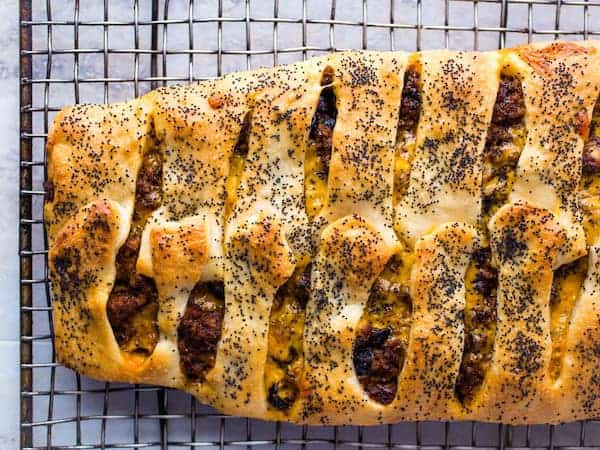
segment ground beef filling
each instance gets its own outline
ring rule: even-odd
[[[583,175],[595,175],[600,173],[600,136],[593,135],[589,139],[584,146],[582,158],[582,169]]]
[[[354,347],[353,356],[353,361],[356,373],[362,386],[370,397],[381,404],[388,404],[392,402],[396,394],[398,377],[405,352],[404,344],[398,339],[392,337],[392,331],[389,327],[383,329],[368,327],[361,330],[357,336]]]
[[[398,128],[402,130],[411,130],[415,128],[419,119],[421,108],[421,95],[420,84],[421,86],[420,73],[414,68],[410,68],[405,72],[404,79],[404,83],[401,98],[401,104],[399,117]]]
[[[115,284],[107,302],[107,314],[117,341],[122,350],[147,355],[151,353],[158,339],[158,334],[156,322],[158,293],[152,279],[136,274],[136,265],[144,226],[149,216],[161,204],[162,162],[160,156],[156,151],[150,151],[144,157],[136,182],[136,192],[134,209],[130,232],[125,242],[118,251],[116,259],[116,277]]]
[[[455,388],[458,398],[463,402],[470,400],[483,381],[487,368],[491,362],[497,315],[496,298],[498,279],[497,271],[491,264],[491,253],[487,247],[476,252],[466,275],[466,304],[464,320],[465,326],[465,339],[463,356]]]
[[[272,407],[281,411],[287,411],[293,406],[301,390],[301,379],[303,367],[303,349],[302,345],[306,304],[309,300],[311,265],[309,264],[304,267],[299,267],[285,284],[278,291],[275,296],[271,312],[269,331],[269,345],[265,377],[265,384],[267,388],[267,400]]]
[[[514,174],[520,155],[525,143],[525,129],[523,121],[525,113],[525,107],[523,93],[520,81],[516,78],[502,75],[484,150],[483,195],[483,218],[487,221],[499,207],[506,202],[514,179]]]
[[[409,272],[408,264],[398,257],[393,257],[379,279],[374,283],[356,338],[353,349],[353,360],[355,371],[364,390],[372,399],[382,404],[390,404],[396,396],[398,377],[403,365],[408,344],[412,308],[407,286],[404,282],[397,282],[404,276],[397,276],[403,272],[402,264],[407,266],[405,272]]]
[[[411,165],[415,146],[416,130],[421,110],[421,85],[420,72],[414,67],[410,67],[405,73],[401,101],[396,139],[396,145],[394,165],[393,204],[397,204],[406,191],[409,185]]]
[[[117,283],[114,288],[107,303],[107,314],[117,341],[124,350],[146,354],[151,353],[157,338],[153,316],[155,317],[157,310],[157,291],[152,279],[138,275],[133,284]],[[136,319],[147,317],[152,323],[145,323]]]
[[[117,275],[116,274],[117,285],[122,284],[124,288],[129,284],[133,284],[135,281],[135,276],[137,259],[141,243],[141,237],[143,229],[141,225],[132,225],[131,230],[124,244],[120,248],[117,255],[115,263],[116,263]]]
[[[187,377],[195,381],[203,381],[208,371],[214,366],[218,342],[221,337],[224,312],[224,288],[222,282],[197,283],[191,293],[183,316],[178,324],[178,347],[182,369]]]
[[[331,157],[333,130],[336,122],[337,116],[336,96],[331,85],[333,81],[334,72],[331,67],[326,67],[322,75],[321,86],[327,86],[322,89],[316,111],[311,124],[309,137],[313,142],[316,147],[316,153],[322,164],[322,169],[318,174],[321,178],[326,179],[329,171],[329,165]]]
[[[332,144],[333,132],[337,117],[337,101],[333,85],[335,74],[333,67],[327,66],[322,73],[321,86],[323,86],[310,127],[308,145],[306,151],[304,168],[305,172],[305,198],[307,215],[311,218],[315,217],[325,204],[327,191],[327,182],[332,151]]]
[[[148,153],[144,156],[143,163],[137,178],[136,187],[135,212],[140,215],[148,214],[161,205],[162,197],[162,163],[161,158],[158,152],[153,151]]]
[[[140,246],[143,229],[149,216],[154,210],[160,206],[162,198],[161,194],[162,172],[162,165],[160,155],[156,152],[148,152],[144,157],[136,182],[136,192],[134,210],[132,220],[132,225],[127,240],[120,248],[116,258],[117,276],[117,281],[128,283],[134,285],[136,280],[135,277],[136,264]]]
[[[487,224],[492,215],[506,202],[514,181],[516,167],[522,150],[525,144],[525,128],[524,124],[525,104],[521,83],[518,78],[502,74],[484,149],[484,162],[482,196],[482,229],[487,231]],[[497,272],[491,264],[491,253],[487,247],[477,252],[467,270],[465,279],[466,289],[466,303],[464,319],[465,329],[464,351],[459,373],[456,383],[456,394],[463,403],[472,399],[483,380],[492,357],[496,326],[497,306],[496,307]]]
[[[493,112],[492,122],[496,124],[509,125],[513,125],[519,123],[525,115],[525,108],[522,88],[520,80],[514,77],[502,76],[497,94],[497,97]]]

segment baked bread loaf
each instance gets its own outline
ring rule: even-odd
[[[61,362],[79,372],[103,380],[157,384],[181,389],[228,414],[308,424],[372,424],[414,420],[476,420],[518,424],[563,422],[600,416],[600,102],[600,42],[534,44],[496,52],[342,52],[291,65],[228,75],[213,81],[163,88],[129,102],[109,105],[78,105],[62,110],[55,119],[47,143],[48,178],[45,210],[53,300],[54,345]]]

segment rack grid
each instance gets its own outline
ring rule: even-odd
[[[461,449],[488,448],[600,448],[600,420],[553,426],[517,427],[479,423],[425,422],[373,427],[303,427],[226,416],[198,403],[185,393],[157,387],[94,382],[57,364],[52,343],[52,322],[47,273],[47,248],[43,222],[45,141],[52,116],[65,104],[84,102],[112,102],[137,96],[159,86],[211,78],[231,71],[292,62],[323,53],[352,48],[386,50],[416,50],[444,47],[459,49],[495,49],[531,41],[555,39],[588,39],[600,35],[600,0],[157,0],[20,0],[21,133],[20,154],[21,386],[21,444],[24,449],[192,448],[207,447],[212,449],[255,448],[399,448]]]

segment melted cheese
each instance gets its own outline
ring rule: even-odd
[[[325,205],[327,193],[327,170],[321,159],[317,154],[317,146],[311,142],[307,148],[304,167],[305,169],[305,206],[308,217],[312,220]]]
[[[265,369],[265,387],[269,396],[269,391],[275,384],[278,388],[278,395],[282,398],[297,398],[298,394],[302,389],[300,385],[302,372],[304,364],[303,353],[303,337],[305,318],[304,304],[293,294],[299,284],[307,265],[307,261],[303,261],[297,267],[294,273],[278,293],[271,312],[269,327],[268,344],[268,354]]]
[[[492,159],[489,154],[485,155],[483,171],[483,185],[482,192],[483,196],[494,196],[494,200],[488,209],[483,211],[482,218],[482,228],[487,230],[487,224],[492,216],[505,204],[512,189],[516,176],[516,166],[517,162],[526,142],[526,131],[524,123],[508,126],[507,130],[510,136],[509,142],[504,143],[501,149],[501,153]]]
[[[158,304],[154,301],[150,301],[133,315],[130,320],[129,325],[133,330],[133,336],[128,340],[122,344],[121,349],[126,352],[134,353],[143,356],[149,356],[152,352],[158,340],[158,330],[156,321],[158,310]]]
[[[381,329],[388,327],[392,329],[392,337],[400,339],[407,350],[411,324],[412,305],[408,298],[411,271],[415,258],[414,253],[406,247],[393,256],[387,264],[379,278],[390,287],[381,295],[377,295],[375,300],[371,295],[358,326],[359,330],[369,326],[374,328]]]
[[[229,173],[225,183],[226,199],[224,209],[224,216],[225,220],[230,217],[237,198],[237,189],[244,170],[246,160],[245,156],[235,152],[233,152],[230,159]]]
[[[393,195],[393,205],[397,205],[408,187],[410,176],[411,165],[415,149],[415,135],[413,131],[402,130],[398,130],[398,134],[395,154],[394,157],[394,172]]]

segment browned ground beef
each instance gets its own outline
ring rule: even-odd
[[[122,283],[117,283],[113,289],[108,299],[106,308],[108,317],[115,334],[118,343],[122,344],[128,341],[133,335],[135,330],[130,325],[130,320],[148,301],[157,301],[157,292],[153,280],[142,276],[137,276],[134,284]]]
[[[505,76],[501,79],[493,112],[492,122],[496,124],[501,124],[506,126],[518,123],[523,119],[525,112],[525,107],[521,82],[517,78]]]
[[[326,68],[323,73],[321,84],[328,87],[322,89],[318,104],[312,122],[309,137],[316,146],[316,152],[324,167],[323,172],[319,174],[322,178],[326,178],[328,173],[331,156],[333,131],[337,117],[337,112],[336,97],[332,86],[326,86],[333,82],[334,74],[332,68]]]
[[[133,319],[149,302],[157,302],[158,296],[155,285],[152,279],[136,274],[136,266],[141,240],[142,231],[148,215],[161,204],[162,197],[161,193],[162,183],[162,162],[159,152],[151,151],[144,155],[136,182],[135,202],[131,228],[128,237],[117,253],[115,264],[116,268],[116,281],[107,303],[107,314],[118,343],[123,346],[133,338],[148,338],[148,335],[140,336],[145,330],[136,330]]]
[[[236,155],[245,156],[247,155],[249,148],[249,136],[251,125],[251,112],[248,112],[244,117],[241,129],[235,146],[234,147],[233,151]]]
[[[481,362],[482,358],[481,351],[485,344],[485,337],[472,332],[465,335],[465,353],[456,383],[456,391],[459,398],[463,401],[467,398],[471,397],[476,387],[482,383],[484,378],[484,371]]]
[[[484,296],[491,299],[493,303],[485,306],[492,307],[495,314],[495,298],[493,299],[498,282],[497,277],[497,271],[491,264],[491,253],[489,248],[483,248],[476,252],[474,256],[477,264],[478,271],[475,283],[475,288]]]
[[[583,150],[582,161],[582,169],[584,174],[595,174],[600,172],[600,160],[594,154],[600,154],[600,137],[596,136],[592,136],[586,143]]]
[[[116,258],[117,280],[124,282],[129,282],[135,274],[137,259],[141,241],[142,228],[138,226],[133,226],[125,242],[119,250]]]
[[[484,363],[492,356],[482,353],[487,343],[487,336],[476,331],[476,327],[487,326],[496,321],[496,293],[498,282],[497,270],[491,264],[491,252],[487,247],[475,253],[474,257],[478,272],[475,279],[474,287],[483,297],[484,301],[470,311],[471,316],[467,318],[471,325],[471,330],[467,330],[465,335],[464,354],[456,384],[456,392],[461,401],[471,397],[476,387],[482,383],[484,376]]]
[[[415,127],[418,121],[421,109],[420,76],[419,72],[417,70],[410,68],[405,72],[403,89],[402,91],[400,113],[398,127],[400,129],[409,130]]]
[[[275,408],[284,411],[288,410],[294,403],[299,393],[298,387],[290,380],[285,378],[271,385],[268,391],[268,402]]]
[[[217,297],[223,294],[222,283],[198,284],[192,292],[184,314],[178,326],[178,346],[183,370],[188,377],[195,380],[203,380],[207,371],[213,367],[214,363],[217,345],[221,336],[224,308],[222,303],[202,301],[209,294],[223,301],[223,297]]]
[[[121,327],[133,313],[135,313],[139,307],[145,304],[146,300],[143,296],[138,295],[138,293],[134,291],[127,286],[117,286],[110,297],[107,304],[107,312],[109,320],[114,327]]]
[[[162,162],[159,154],[155,152],[151,152],[145,155],[144,159],[137,178],[136,187],[136,202],[135,209],[138,210],[142,209],[149,210],[155,209],[160,206],[161,200],[162,168]]]
[[[489,129],[486,138],[485,151],[492,163],[498,163],[504,158],[505,160],[501,162],[506,166],[513,167],[517,165],[519,154],[515,152],[511,159],[507,161],[506,157],[504,145],[511,142],[513,138],[506,126],[492,123]]]
[[[377,329],[369,326],[364,328],[358,333],[353,350],[353,360],[356,373],[363,387],[370,397],[382,404],[388,404],[392,402],[397,390],[397,380],[400,369],[400,364],[405,350],[401,341],[392,337],[390,328]]]

